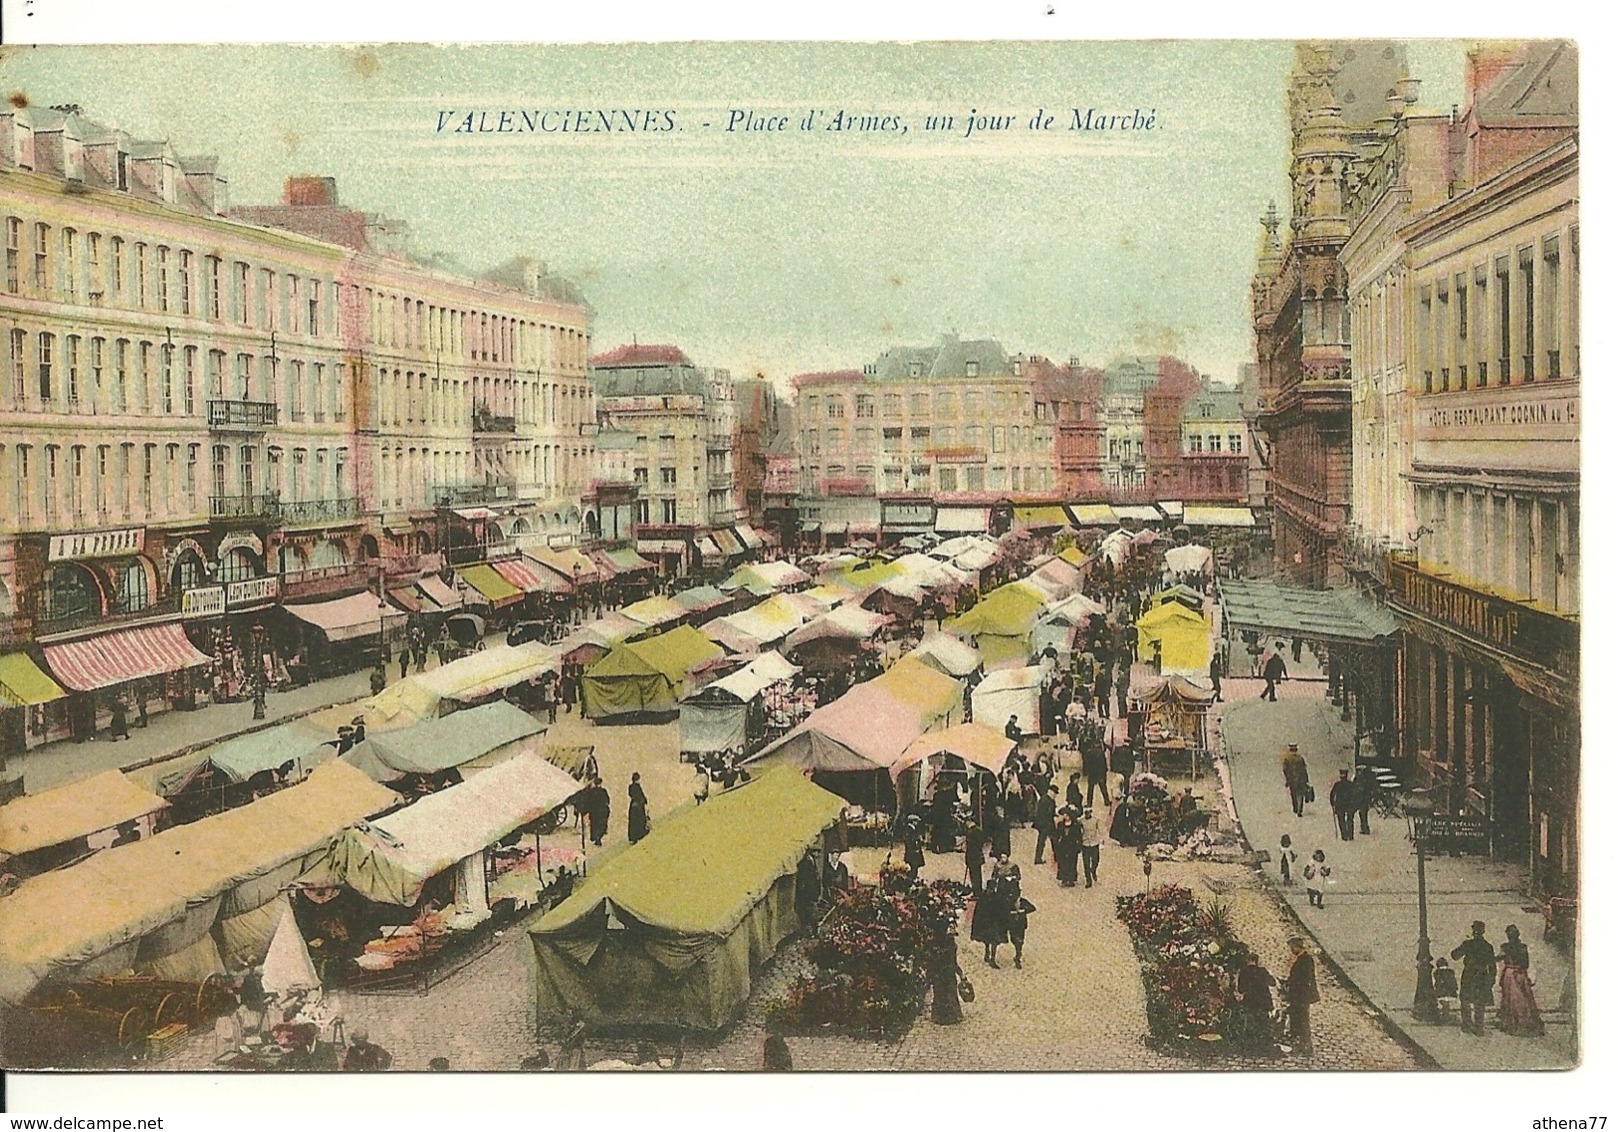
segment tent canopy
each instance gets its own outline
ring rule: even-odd
[[[207,761],[233,782],[245,782],[257,773],[277,768],[289,761],[297,762],[299,771],[307,771],[331,758],[336,751],[328,742],[330,735],[309,722],[307,717],[230,739],[206,750]]]
[[[837,700],[814,711],[794,729],[748,761],[768,759],[792,764],[813,771],[867,771],[890,766],[918,736],[927,730],[921,709],[898,701],[871,681],[856,686]]]
[[[26,795],[0,807],[0,854],[16,855],[60,844],[121,825],[161,810],[169,804],[165,799],[131,782],[118,770],[109,770],[33,795]]]
[[[1094,616],[1105,616],[1106,608],[1084,594],[1074,594],[1057,602],[1048,607],[1044,620],[1067,625],[1077,625]]]
[[[952,755],[998,776],[1016,745],[1000,731],[984,723],[973,721],[923,735],[913,742],[888,770],[895,780],[906,769],[935,756]]]
[[[811,581],[809,576],[790,562],[781,560],[769,562],[753,563],[740,567],[718,586],[722,591],[729,591],[744,588],[756,593],[770,593],[792,586],[806,584]]]
[[[205,931],[222,896],[318,850],[343,829],[397,804],[397,795],[336,760],[318,767],[304,782],[226,812],[103,851],[78,864],[25,880],[13,894],[0,902],[0,1000],[18,1004],[43,979],[70,971],[183,919],[202,918]]]
[[[687,698],[717,699],[723,697],[743,703],[756,699],[769,685],[792,679],[800,670],[777,652],[771,651],[761,655],[739,670],[709,684]]]
[[[320,987],[321,983],[291,909],[283,904],[280,919],[264,960],[261,976],[264,992],[273,995],[284,995],[290,992],[313,990]]]
[[[656,626],[679,620],[688,615],[688,611],[684,606],[665,596],[656,595],[624,607],[619,611],[625,618],[647,626]]]
[[[783,651],[790,652],[812,641],[830,639],[849,641],[868,641],[890,619],[881,614],[848,603],[805,624],[788,635],[783,643]]]
[[[1212,564],[1212,553],[1208,547],[1194,544],[1171,547],[1164,555],[1165,565],[1172,571],[1180,574],[1209,572]]]
[[[965,613],[948,621],[949,628],[958,635],[969,637],[988,636],[1024,636],[1032,626],[1046,600],[1042,592],[1018,582],[994,589],[981,601]]]
[[[699,613],[727,604],[731,598],[715,586],[700,586],[685,590],[673,596],[673,600],[686,612]]]
[[[1024,733],[1037,733],[1040,726],[1040,694],[1043,672],[1037,665],[991,671],[972,691],[973,720],[1002,731],[1011,716],[1016,714],[1019,726]]]
[[[485,756],[544,731],[544,727],[520,708],[505,701],[497,701],[368,738],[343,756],[343,761],[364,771],[373,781],[392,782],[408,774],[434,774]]]
[[[464,782],[429,795],[374,822],[351,829],[333,843],[324,861],[310,873],[322,883],[345,884],[372,901],[407,907],[414,906],[426,881],[563,804],[580,788],[576,780],[537,751],[529,751],[473,775]]]
[[[751,782],[715,796],[705,805],[682,810],[663,820],[645,840],[614,855],[595,868],[568,899],[555,907],[530,931],[534,937],[599,938],[607,929],[606,912],[640,933],[666,940],[671,948],[715,942],[731,933],[779,877],[794,870],[805,849],[842,815],[844,800],[806,780],[799,772],[785,767],[760,774]],[[678,969],[698,957],[670,955],[668,965]]]
[[[1210,622],[1202,615],[1172,600],[1164,602],[1141,616],[1136,623],[1138,631],[1137,658],[1152,657],[1152,642],[1161,642],[1162,672],[1187,674],[1206,673],[1211,655]]]
[[[1168,703],[1184,705],[1208,705],[1213,702],[1214,696],[1211,688],[1205,689],[1178,675],[1171,675],[1151,686],[1131,691],[1130,698],[1138,702],[1149,704]]]
[[[584,687],[588,714],[597,717],[653,711],[673,711],[683,693],[689,673],[700,664],[723,656],[723,651],[696,629],[682,625],[666,633],[633,643],[619,645],[586,669]]]
[[[535,641],[516,646],[495,644],[424,673],[411,677],[425,692],[436,698],[464,702],[480,699],[560,668],[562,652],[559,647]]]
[[[1172,601],[1178,603],[1194,611],[1201,611],[1203,607],[1203,596],[1197,590],[1182,584],[1176,584],[1160,591],[1152,597],[1152,604],[1159,605]]]
[[[960,639],[948,633],[930,630],[916,648],[907,654],[908,658],[927,663],[952,677],[965,677],[980,666],[981,658],[977,651]]]

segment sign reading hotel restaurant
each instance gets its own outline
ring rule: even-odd
[[[203,618],[223,615],[226,609],[226,590],[222,585],[185,590],[181,602],[181,613],[183,618]]]
[[[144,527],[121,530],[77,533],[50,536],[48,560],[52,562],[139,554],[144,548]]]
[[[1576,672],[1579,643],[1577,622],[1553,613],[1484,593],[1427,573],[1409,563],[1395,560],[1389,563],[1390,583],[1389,597],[1392,604],[1477,641],[1562,674]]]
[[[274,575],[264,577],[228,583],[225,589],[225,606],[233,609],[243,606],[260,604],[275,600],[279,592],[279,577]]]

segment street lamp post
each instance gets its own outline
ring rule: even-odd
[[[1413,822],[1412,835],[1415,842],[1417,868],[1419,933],[1416,960],[1416,983],[1412,1013],[1413,1020],[1423,1022],[1436,1022],[1440,1018],[1433,979],[1433,960],[1429,935],[1426,878],[1426,838],[1434,804],[1430,798],[1417,794],[1406,800],[1405,807]]]

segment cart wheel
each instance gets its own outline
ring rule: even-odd
[[[169,992],[162,997],[155,1010],[153,1021],[153,1029],[159,1029],[164,1025],[166,1020],[170,1020],[183,1012],[183,1005],[180,996],[177,992]]]
[[[150,1023],[150,1017],[141,1005],[135,1005],[126,1010],[120,1019],[116,1037],[117,1043],[121,1049],[127,1049],[142,1038],[153,1028]]]

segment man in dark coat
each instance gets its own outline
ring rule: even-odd
[[[1034,824],[1037,836],[1034,864],[1038,865],[1044,863],[1044,853],[1048,842],[1054,831],[1056,809],[1056,789],[1052,786],[1043,791],[1035,807]]]
[[[634,772],[628,791],[629,802],[628,819],[628,838],[631,844],[635,843],[644,838],[649,830],[648,805],[647,796],[640,782],[640,772]]]
[[[1109,666],[1104,662],[1099,666],[1094,686],[1094,700],[1098,714],[1104,718],[1110,718],[1110,699],[1112,688],[1112,674]]]
[[[1357,792],[1347,769],[1339,771],[1339,778],[1331,787],[1328,800],[1337,826],[1339,840],[1350,841],[1354,839],[1354,813],[1358,801]]]
[[[807,930],[813,930],[816,922],[816,911],[820,896],[820,882],[819,871],[812,851],[806,851],[797,866],[794,902],[800,925]]]
[[[1209,670],[1214,702],[1222,702],[1222,681],[1225,671],[1225,664],[1223,648],[1216,648],[1210,660]]]
[[[1307,765],[1296,743],[1289,743],[1281,759],[1283,778],[1295,816],[1302,817],[1310,786]]]
[[[1354,779],[1356,807],[1360,834],[1368,835],[1370,831],[1368,819],[1369,813],[1380,791],[1380,786],[1373,768],[1368,764],[1361,764]]]
[[[1485,937],[1485,924],[1481,921],[1474,921],[1471,926],[1471,936],[1451,952],[1451,959],[1462,961],[1459,991],[1462,1030],[1477,1035],[1484,1034],[1484,1017],[1486,1008],[1493,1004],[1492,988],[1496,974],[1497,957],[1494,947]]]
[[[1306,949],[1302,937],[1293,936],[1288,942],[1292,958],[1284,986],[1287,1003],[1289,1035],[1299,1053],[1306,1057],[1313,1055],[1310,1007],[1319,1000],[1314,956]]]
[[[1274,977],[1260,962],[1256,954],[1249,953],[1244,966],[1238,973],[1236,987],[1240,1005],[1256,1018],[1261,1020],[1267,1025],[1273,1006],[1272,988],[1275,983]]]
[[[971,886],[974,897],[981,897],[983,890],[983,871],[987,838],[983,825],[976,821],[967,821],[965,833],[965,860]]]
[[[1113,749],[1111,759],[1112,770],[1122,777],[1122,796],[1127,796],[1130,782],[1133,777],[1135,765],[1135,752],[1133,746],[1126,744]]]
[[[589,833],[592,844],[600,848],[607,833],[611,810],[610,795],[600,780],[596,778],[588,789],[589,800],[586,808],[589,824]]]
[[[996,956],[997,946],[1008,941],[1008,932],[1005,899],[1006,892],[1003,874],[997,858],[996,870],[975,903],[970,934],[972,939],[984,945],[984,960],[990,967],[998,967]]]
[[[1275,702],[1277,698],[1276,691],[1277,682],[1287,677],[1287,667],[1279,651],[1274,651],[1264,663],[1261,674],[1267,683],[1259,698]]]
[[[1105,805],[1111,806],[1110,792],[1107,781],[1107,762],[1105,752],[1099,742],[1083,751],[1082,756],[1083,771],[1087,782],[1087,788],[1084,804],[1087,808],[1093,805],[1095,791],[1099,788]]]

